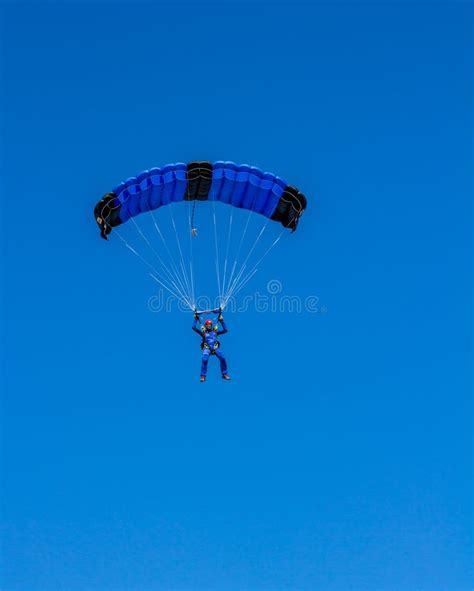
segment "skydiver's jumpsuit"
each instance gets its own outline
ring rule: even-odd
[[[223,320],[220,321],[223,330],[218,330],[217,324],[213,329],[208,331],[201,325],[201,329],[197,328],[198,319],[195,319],[191,329],[201,336],[202,340],[202,351],[201,374],[202,376],[206,376],[209,356],[214,354],[219,359],[221,374],[227,373],[227,365],[226,360],[220,349],[220,345],[217,339],[217,336],[227,333],[228,329]]]

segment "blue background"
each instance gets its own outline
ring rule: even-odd
[[[472,588],[471,383],[472,8],[467,4],[179,4],[19,4],[2,6],[2,290],[3,538],[1,587],[5,591],[306,591],[464,591]],[[278,278],[288,295],[319,296],[319,313],[234,313],[227,316],[231,332],[224,339],[234,381],[223,383],[213,363],[205,386],[198,383],[199,351],[188,313],[152,313],[146,304],[156,287],[132,256],[100,240],[91,212],[96,199],[119,181],[147,167],[196,158],[248,162],[282,175],[306,192],[310,205],[297,233],[269,258],[252,288]]]

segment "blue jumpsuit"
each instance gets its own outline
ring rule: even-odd
[[[203,345],[202,350],[201,375],[206,377],[209,357],[210,355],[215,354],[219,360],[221,373],[223,374],[227,373],[227,364],[218,344],[217,336],[227,333],[228,329],[223,320],[220,321],[223,330],[218,330],[217,325],[207,332],[203,326],[201,329],[197,328],[198,319],[195,319],[191,329],[201,336]]]

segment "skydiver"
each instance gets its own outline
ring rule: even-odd
[[[200,381],[203,382],[206,380],[207,368],[210,355],[214,355],[219,359],[222,378],[226,380],[231,380],[227,370],[227,365],[226,360],[220,349],[220,343],[216,336],[226,334],[228,330],[223,318],[221,310],[219,310],[218,322],[215,326],[209,318],[198,329],[197,324],[200,319],[200,313],[195,310],[194,317],[194,322],[191,329],[201,336],[202,340],[201,344],[202,354]],[[220,322],[222,329],[219,330],[218,323]]]

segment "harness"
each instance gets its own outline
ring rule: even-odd
[[[210,350],[210,354],[215,354],[215,352],[220,346],[220,341],[216,339],[212,346],[212,349],[206,341],[205,338],[206,331],[204,327],[201,328],[202,335],[201,350],[205,349]],[[217,332],[217,326],[213,327],[213,332]]]

